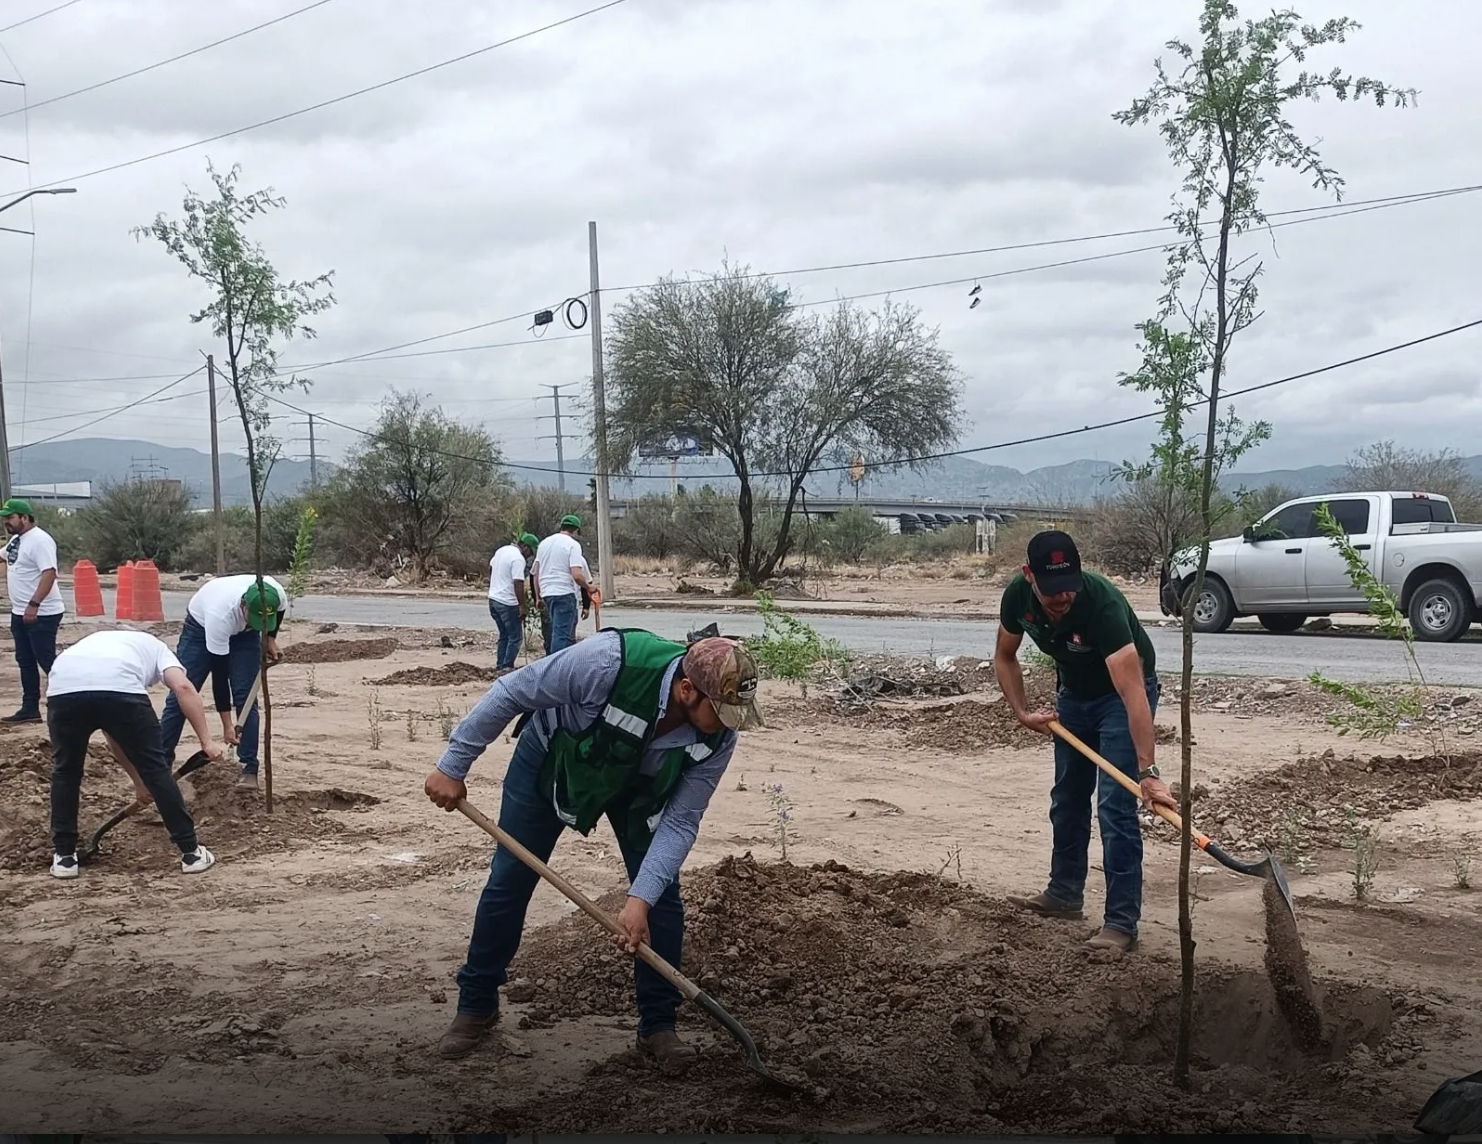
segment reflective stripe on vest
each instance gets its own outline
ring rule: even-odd
[[[609,704],[603,709],[602,716],[605,722],[619,729],[634,738],[642,740],[646,734],[648,727],[647,722],[638,716]]]

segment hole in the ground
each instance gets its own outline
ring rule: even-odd
[[[381,799],[362,792],[348,791],[337,787],[325,790],[295,791],[277,796],[276,801],[312,809],[337,811],[362,810],[382,803]]]

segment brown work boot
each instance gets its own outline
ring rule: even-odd
[[[1017,896],[1008,896],[1007,901],[1016,907],[1049,918],[1069,920],[1081,920],[1084,916],[1083,908],[1070,906],[1053,898],[1042,892],[1031,897]]]
[[[458,1013],[440,1040],[438,1047],[439,1053],[444,1059],[456,1059],[466,1056],[478,1046],[489,1029],[499,1019],[497,1013],[482,1017],[469,1014]]]
[[[1094,950],[1121,954],[1129,952],[1135,948],[1137,940],[1135,936],[1124,931],[1104,926],[1086,942],[1088,947]]]
[[[689,1069],[699,1057],[694,1048],[683,1043],[673,1029],[664,1029],[647,1036],[639,1036],[637,1042],[640,1052],[656,1061],[662,1073],[668,1076],[680,1076]]]

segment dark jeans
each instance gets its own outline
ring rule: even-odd
[[[54,755],[51,789],[51,824],[55,854],[69,855],[76,852],[79,797],[88,743],[93,733],[100,730],[118,743],[155,801],[170,837],[183,854],[195,853],[197,846],[194,824],[172,772],[162,743],[160,724],[148,696],[108,691],[70,693],[48,699],[48,727]]]
[[[544,597],[541,605],[549,620],[549,635],[545,636],[546,653],[551,654],[574,643],[579,611],[579,597],[572,594]]]
[[[40,671],[50,673],[56,656],[56,641],[62,614],[38,617],[34,623],[26,624],[22,615],[11,614],[11,626],[15,656],[20,672],[22,688],[22,711],[30,715],[40,715]]]
[[[1138,817],[1138,800],[1058,736],[1054,741],[1055,779],[1051,794],[1050,819],[1054,836],[1048,896],[1070,906],[1081,907],[1088,870],[1092,792],[1096,793],[1106,891],[1104,926],[1136,936],[1141,909],[1143,844]],[[1089,701],[1075,698],[1062,688],[1056,699],[1060,723],[1135,781],[1139,769],[1124,703],[1115,692]],[[1149,706],[1155,714],[1161,686],[1155,676],[1146,678]]]
[[[498,1011],[498,988],[507,981],[506,971],[520,944],[528,904],[539,876],[500,846],[492,856],[490,874],[478,904],[466,962],[458,973],[458,1012],[482,1017]],[[498,824],[543,861],[548,860],[564,827],[553,810],[550,799],[540,794],[537,781],[544,750],[532,730],[521,735],[504,779]],[[650,967],[634,959],[634,984],[640,1036],[674,1027],[680,993]],[[662,894],[649,913],[650,945],[672,965],[679,968],[685,921],[677,878]],[[644,856],[623,843],[619,844],[630,881],[637,876]]]
[[[496,669],[513,668],[523,640],[523,623],[518,605],[506,605],[490,599],[488,608],[499,632],[496,660]]]
[[[240,709],[257,677],[261,656],[260,633],[250,629],[232,637],[229,644],[229,672],[233,706]],[[204,628],[192,618],[187,617],[177,644],[176,654],[191,683],[200,691],[211,672],[211,659],[206,645]],[[172,763],[186,720],[172,691],[166,700],[160,722],[164,752]],[[236,751],[244,774],[255,774],[258,770],[258,711],[255,706],[243,728]]]

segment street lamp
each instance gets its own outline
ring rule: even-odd
[[[76,193],[76,188],[70,187],[60,187],[56,188],[46,188],[34,189],[26,192],[0,207],[0,213],[19,204],[32,196],[44,194],[51,195]]]
[[[0,501],[8,500],[11,494],[10,463],[3,393],[3,369],[0,369]],[[31,189],[1,206],[0,213],[36,195],[76,194],[76,188],[69,187]]]

